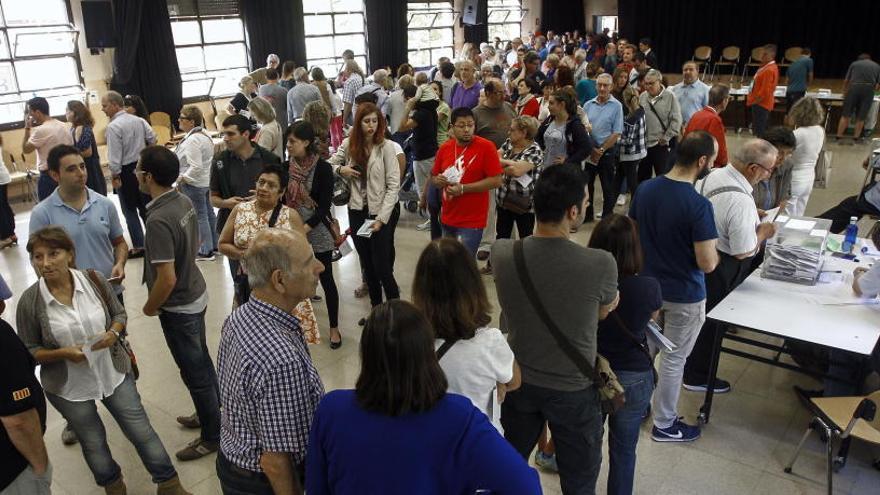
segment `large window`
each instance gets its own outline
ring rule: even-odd
[[[354,52],[355,58],[362,70],[366,71],[366,48],[364,7],[363,0],[303,0],[306,53],[308,67],[320,67],[328,79],[334,78],[342,67],[342,52],[349,49]],[[375,15],[383,15],[379,11]]]
[[[67,100],[83,99],[84,95],[76,45],[78,34],[71,23],[67,3],[63,0],[0,0],[0,125],[23,121],[24,103],[35,95],[45,97],[49,101],[51,114],[63,115]]]
[[[238,83],[241,77],[248,73],[249,64],[243,23],[235,0],[169,0],[168,7],[178,63],[183,82],[182,93],[184,98],[194,98],[208,96],[219,97],[235,94],[238,90]]]
[[[418,68],[433,66],[441,56],[453,58],[454,45],[453,38],[453,28],[455,17],[452,1],[442,1],[440,2],[430,2],[408,3],[408,59],[410,64]]]
[[[521,0],[488,0],[488,35],[490,40],[494,40],[495,37],[499,37],[503,41],[508,41],[521,36],[521,23],[523,16],[521,5]]]

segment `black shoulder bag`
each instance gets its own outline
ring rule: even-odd
[[[457,339],[448,339],[443,341],[445,342],[437,349],[436,353],[438,361],[444,356],[447,352],[457,341]]]
[[[623,320],[616,311],[610,313],[615,319],[626,337],[637,347],[642,351],[647,358],[651,368],[654,386],[656,387],[658,380],[658,375],[654,366],[654,359],[651,354],[646,342],[640,342],[629,330]]]

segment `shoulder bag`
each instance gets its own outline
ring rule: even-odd
[[[333,193],[331,201],[334,206],[344,206],[349,203],[351,195],[351,186],[349,180],[338,173],[334,174]]]
[[[606,414],[611,414],[622,408],[625,404],[625,390],[619,382],[608,361],[597,353],[595,365],[590,364],[586,358],[578,352],[554,322],[541,301],[538,293],[528,273],[523,251],[523,240],[517,240],[514,244],[513,250],[516,269],[526,295],[539,317],[548,329],[561,349],[583,374],[591,379],[600,396],[602,412]]]
[[[132,374],[136,381],[139,377],[139,370],[136,357],[130,344],[127,339],[127,330],[123,329],[119,334],[117,342],[126,353],[130,359]],[[103,285],[103,276],[98,274],[94,269],[89,269],[85,271],[100,298],[105,305],[109,309],[111,305],[110,299],[111,295],[106,292]]]
[[[437,349],[436,353],[438,361],[444,356],[447,352],[457,341],[457,339],[448,339],[443,341],[445,342]]]
[[[656,387],[658,380],[658,375],[654,366],[654,359],[651,355],[646,342],[640,342],[629,330],[627,326],[617,312],[617,311],[610,313],[615,319],[623,333],[635,346],[639,348],[646,357],[650,365],[652,373],[654,385]]]

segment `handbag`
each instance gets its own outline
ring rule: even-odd
[[[136,381],[139,377],[139,370],[136,357],[132,348],[127,339],[127,330],[123,329],[118,335],[117,343],[128,356],[131,364],[132,375]],[[92,269],[87,269],[86,273],[104,304],[109,308],[110,306],[110,295],[106,292],[102,283],[104,277]]]
[[[510,188],[499,206],[504,209],[519,215],[524,214],[529,212],[531,208],[531,199],[529,196],[518,194]]]
[[[335,206],[344,206],[349,203],[351,195],[351,186],[349,180],[337,174],[334,178],[333,191],[333,195],[331,201]]]
[[[590,364],[584,356],[579,353],[556,325],[545,308],[527,270],[523,249],[523,240],[516,240],[513,249],[516,270],[526,295],[538,315],[565,354],[578,368],[583,374],[591,379],[600,396],[601,409],[604,414],[612,414],[622,408],[625,404],[625,390],[618,380],[607,359],[597,353],[595,365]]]
[[[617,322],[620,328],[632,343],[642,351],[647,358],[651,368],[654,386],[656,387],[658,380],[658,375],[654,365],[654,359],[651,355],[646,342],[640,342],[629,330],[623,320],[615,310],[611,314]]]

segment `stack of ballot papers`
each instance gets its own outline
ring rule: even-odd
[[[807,285],[815,285],[822,270],[823,260],[823,254],[831,224],[831,220],[805,217],[791,217],[779,216],[776,220],[777,231],[776,235],[767,241],[761,276],[767,278]]]

